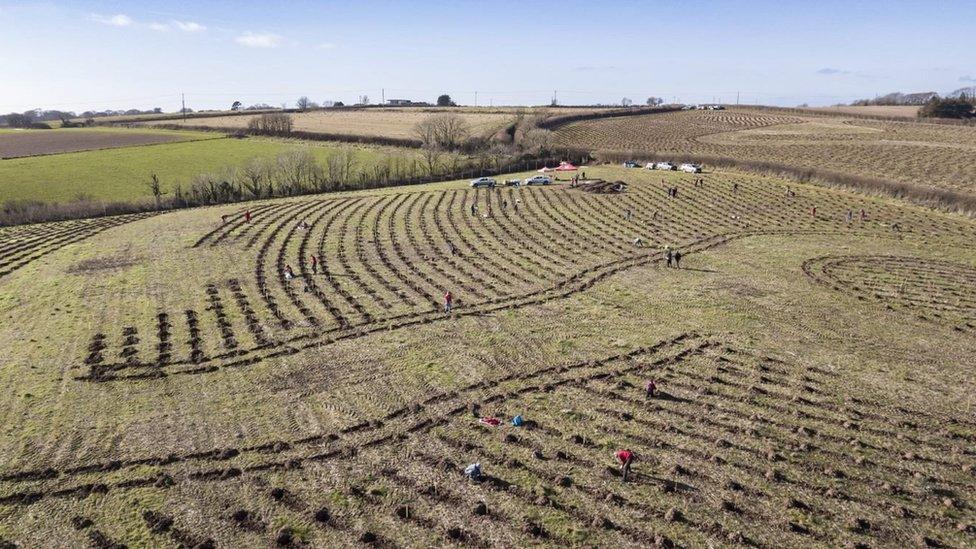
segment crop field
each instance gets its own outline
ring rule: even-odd
[[[204,208],[140,217],[29,226],[0,230],[0,250],[10,250],[0,281],[0,344],[5,350],[0,407],[0,544],[112,547],[417,546],[970,546],[976,543],[976,430],[973,370],[976,354],[976,221],[889,200],[733,171],[691,175],[599,166],[584,168],[587,176],[627,182],[622,193],[594,194],[569,186],[473,189],[461,181]],[[741,121],[735,111],[705,121],[713,129],[802,123],[782,118]],[[625,483],[612,453],[626,447],[638,455]],[[664,265],[665,246],[683,252],[679,269]],[[478,482],[464,478],[463,468],[477,461],[485,472]],[[443,294],[454,294],[454,311],[442,311]],[[643,386],[653,378],[660,394],[647,398]],[[517,414],[527,419],[519,428],[507,422]]]
[[[685,111],[674,113],[605,119],[577,122],[566,126],[557,132],[557,141],[561,144],[599,150],[626,151],[645,151],[665,154],[701,154],[784,164],[800,168],[813,168],[855,175],[880,178],[917,185],[976,193],[976,126],[960,126],[906,122],[870,120],[823,116],[804,117],[744,108],[734,108],[724,111]]]
[[[414,138],[413,128],[420,122],[434,113],[442,112],[458,114],[469,124],[473,135],[492,134],[514,121],[515,111],[508,112],[491,110],[482,111],[465,109],[440,109],[392,108],[345,111],[328,110],[299,113],[289,113],[294,123],[294,130],[317,133],[404,138]],[[193,118],[186,121],[187,126],[205,126],[224,129],[245,129],[251,119],[261,115],[242,114],[238,116],[233,116]],[[182,124],[181,120],[157,122],[161,124]],[[147,125],[152,125],[157,123],[148,121]]]
[[[818,107],[809,109],[818,112],[832,112],[838,114],[848,114],[878,116],[897,118],[913,118],[917,117],[920,106],[898,105],[873,106],[869,105],[867,106],[846,106],[824,107]]]
[[[37,200],[53,202],[67,202],[82,196],[99,200],[131,200],[152,197],[148,184],[151,174],[158,174],[164,193],[172,193],[178,183],[185,190],[194,177],[200,174],[239,167],[256,158],[270,158],[298,147],[307,147],[318,160],[325,161],[339,149],[351,150],[357,166],[367,166],[388,156],[413,156],[415,151],[395,148],[323,142],[302,142],[264,138],[233,139],[206,133],[203,140],[177,142],[148,146],[139,146],[0,160],[0,203],[10,200]],[[195,132],[170,132],[178,134],[199,135]],[[9,134],[0,134],[1,141]]]
[[[183,132],[159,130],[134,129],[130,130],[97,128],[73,128],[54,130],[29,130],[0,132],[0,160],[20,157],[46,155],[71,152],[151,145],[191,140],[210,139],[219,136],[200,132]]]

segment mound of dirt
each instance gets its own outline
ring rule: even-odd
[[[594,180],[586,180],[575,183],[572,187],[583,191],[598,194],[613,194],[625,192],[627,188],[627,184],[622,181],[615,181],[611,182],[600,179]]]

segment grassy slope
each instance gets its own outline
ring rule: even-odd
[[[0,346],[7,351],[0,379],[5,394],[0,410],[0,448],[17,467],[236,446],[300,436],[358,422],[406,402],[503,372],[529,370],[617,353],[695,329],[736,345],[840,373],[827,399],[879,398],[949,417],[964,417],[973,404],[972,338],[807,282],[798,268],[802,260],[824,254],[894,254],[941,258],[976,266],[976,252],[941,234],[907,234],[901,239],[858,236],[754,237],[687,258],[681,272],[652,265],[623,272],[580,294],[531,307],[386,332],[262,363],[252,368],[123,385],[74,382],[89,334],[100,325],[147,325],[159,306],[178,310],[196,297],[204,281],[249,275],[251,265],[234,246],[188,252],[188,245],[209,228],[220,213],[238,211],[239,205],[175,212],[116,229],[54,254],[0,281]],[[80,502],[42,502],[29,509],[0,508],[0,535],[17,540],[38,540],[57,530],[69,545],[84,543],[83,534],[53,524],[56,516],[82,513],[92,517],[112,537],[129,543],[162,544],[167,538],[149,533],[139,510],[164,506],[182,520],[193,515],[214,516],[242,506],[253,508],[272,525],[296,524],[314,545],[336,542],[334,531],[312,527],[307,515],[269,502],[253,481],[187,484],[168,492],[148,488],[99,496]],[[379,466],[346,479],[327,466],[310,465],[300,472],[269,474],[270,482],[307,488],[338,510],[346,484],[372,478]],[[275,533],[243,533],[204,519],[190,526],[232,545],[267,545]],[[646,184],[682,176],[615,168],[588,168],[588,174]],[[133,262],[129,267],[79,275],[65,272],[82,260],[117,256]],[[555,510],[541,511],[540,520],[560,534],[597,544],[603,539],[563,523]],[[372,525],[387,535],[403,535],[404,545],[421,544],[414,529]],[[805,459],[802,453],[779,465],[792,476],[810,476],[809,470],[791,468]],[[662,454],[640,465],[641,470],[664,475]],[[448,182],[409,190],[462,188],[465,182]],[[799,193],[843,194],[792,183]],[[403,463],[404,457],[393,449],[382,463]],[[941,221],[971,222],[912,208]],[[318,486],[338,486],[332,500]],[[871,459],[885,459],[881,450],[871,449]],[[785,183],[768,178],[768,184],[777,189]],[[645,486],[637,497],[658,492]],[[461,429],[447,430],[454,436],[466,436]],[[570,404],[587,410],[586,401]],[[716,511],[715,519],[733,520]],[[572,420],[558,426],[572,429]]]
[[[82,152],[21,159],[11,159],[0,162],[0,201],[29,199],[49,201],[69,201],[80,195],[107,200],[127,200],[150,196],[147,184],[150,174],[156,173],[163,183],[164,191],[169,192],[179,183],[185,186],[195,175],[242,165],[254,157],[272,157],[297,145],[293,143],[260,138],[238,139],[221,138],[202,141]],[[312,143],[309,147],[318,158],[324,159],[338,147],[349,147],[356,151],[357,163],[367,163],[383,154],[381,148]]]

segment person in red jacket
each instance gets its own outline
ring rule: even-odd
[[[250,223],[251,219],[251,212],[250,210],[246,210],[244,217],[246,223]]]
[[[444,296],[444,305],[445,313],[450,313],[453,305],[453,297],[451,292],[447,291]]]
[[[623,482],[627,481],[630,471],[631,466],[635,458],[632,452],[628,449],[623,449],[616,452],[615,455],[621,466],[622,478]]]
[[[318,261],[317,257],[313,254],[310,255],[311,263],[311,267],[313,274],[317,274],[317,267]]]

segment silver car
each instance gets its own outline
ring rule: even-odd
[[[492,188],[496,186],[496,180],[492,178],[486,177],[482,177],[470,181],[470,187],[475,188]]]
[[[529,186],[534,185],[550,185],[553,181],[547,176],[542,175],[539,175],[528,178],[523,181],[523,185]]]

